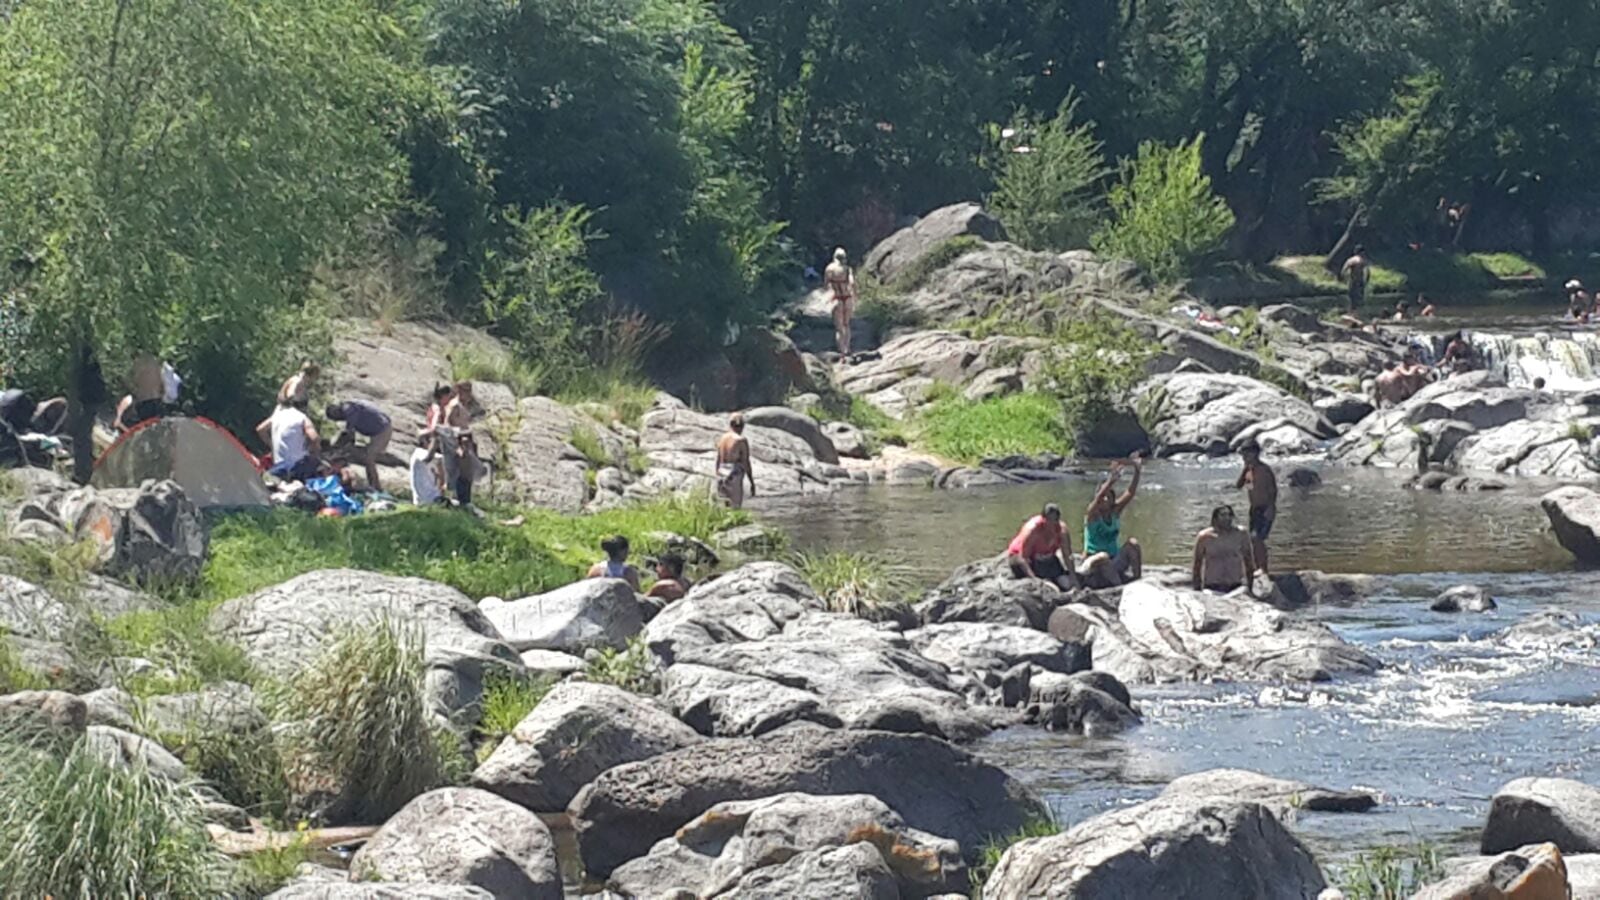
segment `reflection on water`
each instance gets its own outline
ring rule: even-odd
[[[1425,839],[1470,851],[1494,790],[1516,776],[1550,775],[1600,782],[1600,653],[1600,580],[1575,571],[1547,531],[1536,497],[1549,485],[1521,484],[1501,494],[1433,494],[1404,490],[1398,473],[1323,467],[1326,486],[1309,492],[1285,490],[1272,543],[1275,566],[1383,574],[1367,603],[1312,613],[1387,663],[1381,675],[1323,685],[1178,685],[1135,688],[1147,724],[1117,739],[1070,738],[1026,727],[997,733],[977,749],[1042,792],[1064,824],[1152,796],[1173,777],[1210,768],[1235,767],[1342,788],[1363,787],[1385,795],[1379,812],[1363,815],[1302,814],[1296,829],[1320,852],[1335,860],[1367,847]],[[1081,510],[1094,486],[1087,482],[978,492],[874,491],[841,495],[830,504],[762,516],[789,529],[800,547],[878,550],[912,565],[931,583],[965,561],[998,553],[1021,521],[1048,500]],[[1152,562],[1185,563],[1193,535],[1216,502],[1241,502],[1232,466],[1156,464],[1125,522],[1125,532],[1142,538]],[[1589,644],[1506,646],[1494,633],[1552,605],[1580,614]],[[1440,590],[1461,583],[1484,584],[1501,604],[1493,614],[1451,616],[1427,611],[1428,602]]]
[[[1554,540],[1536,500],[1551,484],[1523,483],[1506,492],[1444,494],[1403,489],[1404,472],[1315,465],[1325,483],[1311,490],[1281,489],[1279,515],[1269,545],[1273,567],[1352,573],[1549,570],[1570,567],[1570,558]],[[1060,503],[1071,521],[1078,524],[1097,484],[1091,478],[1068,483],[949,492],[878,488],[841,493],[832,498],[763,513],[762,519],[787,529],[798,547],[881,550],[914,567],[925,581],[936,583],[961,563],[1001,553],[1017,528],[1047,502]],[[1189,564],[1196,533],[1208,524],[1211,508],[1222,503],[1234,504],[1242,520],[1247,504],[1243,491],[1235,489],[1236,463],[1173,464],[1150,463],[1138,497],[1124,517],[1122,534],[1140,539],[1148,563]],[[1074,544],[1081,550],[1081,529],[1074,530]],[[1287,466],[1279,464],[1280,483]]]

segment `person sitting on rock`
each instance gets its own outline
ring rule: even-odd
[[[588,572],[587,578],[613,578],[625,580],[636,593],[641,591],[639,570],[634,566],[626,562],[630,551],[630,544],[626,536],[616,535],[602,540],[600,546],[606,555],[605,559],[593,565]]]
[[[1252,598],[1254,594],[1250,573],[1254,570],[1253,545],[1251,536],[1235,525],[1235,513],[1231,505],[1222,505],[1214,508],[1211,515],[1211,525],[1197,534],[1193,557],[1192,586],[1194,590],[1206,590],[1228,593],[1243,587]]]
[[[1470,371],[1474,365],[1474,355],[1472,346],[1465,336],[1464,332],[1458,330],[1450,335],[1445,340],[1445,349],[1439,363],[1439,369],[1455,373]]]
[[[742,414],[735,413],[729,419],[729,430],[719,438],[716,444],[716,485],[718,493],[734,509],[740,509],[745,498],[744,485],[748,480],[750,497],[756,496],[756,484],[754,479],[749,442],[744,435],[745,421]]]
[[[369,487],[375,491],[381,491],[378,468],[378,459],[387,448],[393,434],[393,425],[390,417],[373,404],[360,400],[347,400],[326,406],[325,415],[329,420],[344,423],[344,430],[336,441],[336,445],[353,444],[357,435],[367,437],[367,442],[362,455]]]
[[[658,598],[666,602],[672,602],[683,598],[692,586],[691,582],[684,577],[685,559],[677,553],[667,553],[654,562],[654,567],[658,579],[646,593],[647,597]]]
[[[277,405],[282,406],[291,406],[298,402],[302,405],[308,403],[311,387],[320,373],[320,367],[314,362],[306,360],[296,372],[283,382],[277,395]]]
[[[1028,519],[1007,547],[1007,562],[1014,577],[1042,579],[1065,591],[1080,587],[1080,579],[1072,564],[1072,545],[1058,505],[1052,503],[1046,505],[1040,515]]]
[[[1437,312],[1437,305],[1435,301],[1426,300],[1419,293],[1419,303],[1423,304],[1422,308],[1419,314],[1421,317],[1428,318],[1434,317]]]
[[[267,472],[277,478],[302,482],[315,477],[320,473],[320,461],[318,457],[320,437],[314,425],[304,411],[305,403],[301,401],[277,408],[271,416],[258,425],[256,431],[261,440],[271,446],[273,466]]]
[[[1416,361],[1413,355],[1408,352],[1405,357],[1392,368],[1379,374],[1375,382],[1375,393],[1378,407],[1399,405],[1413,396],[1427,384],[1431,371],[1428,367]]]
[[[1142,577],[1142,551],[1137,539],[1129,538],[1124,542],[1120,542],[1120,517],[1136,496],[1142,474],[1142,459],[1137,452],[1129,460],[1133,467],[1133,475],[1127,490],[1119,496],[1114,495],[1123,466],[1121,461],[1114,462],[1105,480],[1096,492],[1086,511],[1084,533],[1084,561],[1079,571],[1086,584],[1093,589],[1115,587]]]

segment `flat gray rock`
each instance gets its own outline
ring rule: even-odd
[[[516,897],[534,900],[560,900],[563,896],[554,840],[546,826],[535,814],[491,793],[470,788],[443,788],[418,796],[386,823],[356,854],[350,863],[353,877],[389,881],[463,885],[481,888],[496,897]]]

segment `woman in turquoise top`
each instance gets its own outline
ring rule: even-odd
[[[1096,588],[1115,587],[1142,577],[1142,551],[1137,540],[1130,538],[1123,542],[1120,533],[1120,516],[1135,498],[1142,474],[1142,459],[1136,452],[1129,460],[1133,467],[1133,476],[1127,489],[1120,497],[1116,496],[1116,487],[1124,466],[1122,461],[1113,462],[1106,479],[1097,490],[1086,511],[1084,536],[1085,556],[1082,572],[1088,586]]]

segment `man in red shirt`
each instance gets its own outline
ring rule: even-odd
[[[1014,577],[1043,579],[1052,583],[1062,590],[1070,590],[1080,586],[1080,580],[1072,564],[1072,547],[1070,535],[1063,524],[1060,508],[1054,503],[1046,505],[1040,515],[1030,518],[1021,528],[1008,547],[1007,560]]]

